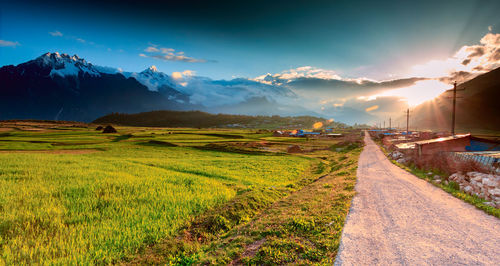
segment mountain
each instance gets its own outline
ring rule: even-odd
[[[496,131],[500,131],[500,67],[487,73],[483,74],[457,86],[456,119],[456,125],[457,131],[468,132],[474,132],[487,130]],[[453,92],[445,92],[433,100],[425,102],[414,109],[411,122],[419,128],[450,131],[451,126],[452,102],[451,96],[453,96]]]
[[[236,78],[229,80],[217,80],[195,75],[194,71],[175,72],[170,75],[160,72],[154,65],[141,72],[125,72],[120,69],[94,65],[75,55],[60,54],[56,52],[45,54],[33,60],[14,66],[10,65],[0,68],[0,119],[38,119],[90,121],[109,113],[134,113],[158,110],[198,110],[211,113],[223,113],[247,115],[315,116],[347,123],[369,123],[377,120],[382,111],[366,112],[366,101],[358,98],[365,95],[379,93],[385,89],[409,86],[423,78],[415,78],[378,82],[365,79],[345,79],[323,75],[311,77],[302,75],[282,74],[267,75],[253,79],[247,78]]]
[[[43,119],[91,121],[98,117],[114,112],[127,112],[131,113],[163,109],[176,110],[184,110],[193,109],[196,107],[184,102],[188,97],[165,84],[153,92],[134,78],[128,78],[120,73],[111,73],[104,68],[92,65],[76,55],[61,54],[57,53],[47,53],[33,60],[14,66],[10,65],[0,68],[0,119]]]
[[[162,72],[159,72],[156,66],[152,66],[147,69],[141,72],[137,73],[121,73],[127,77],[132,77],[145,86],[151,91],[159,92],[166,97],[171,100],[175,100],[181,103],[189,103],[189,95],[183,93],[173,88],[178,86],[174,79]]]

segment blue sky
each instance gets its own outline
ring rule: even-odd
[[[416,64],[422,64],[430,60],[447,58],[463,45],[475,43],[489,31],[488,27],[495,29],[500,26],[500,1],[396,1],[380,3],[376,1],[225,1],[205,2],[201,1],[173,2],[124,1],[66,2],[48,0],[42,4],[31,1],[2,2],[0,22],[0,40],[16,43],[0,47],[0,65],[18,64],[34,58],[48,51],[76,54],[98,65],[119,67],[126,71],[140,71],[151,65],[155,65],[163,72],[170,73],[175,71],[192,70],[199,75],[213,78],[254,77],[270,72],[275,73],[302,66],[312,66],[335,71],[344,77],[366,77],[379,80],[408,76],[409,69]],[[140,56],[147,47],[171,48],[187,57],[207,62],[187,62],[163,60]],[[62,36],[54,36],[49,33],[61,32]]]

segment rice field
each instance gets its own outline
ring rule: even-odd
[[[241,152],[206,149],[204,145],[230,142],[247,143],[258,142],[272,135],[249,130],[215,130],[143,128],[117,128],[118,134],[103,134],[91,128],[61,128],[33,131],[15,129],[0,132],[0,264],[102,264],[115,263],[145,247],[173,234],[194,216],[233,198],[239,191],[262,187],[284,187],[297,181],[310,166],[312,161],[304,157],[262,152]]]

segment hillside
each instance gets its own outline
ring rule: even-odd
[[[135,114],[123,114],[115,113],[96,119],[94,123],[104,124],[109,123],[130,126],[165,127],[235,127],[258,128],[297,128],[302,127],[307,128],[311,128],[314,123],[321,122],[326,125],[336,127],[343,127],[345,124],[334,122],[329,123],[326,119],[309,116],[286,117],[276,116],[252,116],[240,115],[218,114],[211,114],[199,111],[153,111]]]
[[[457,132],[500,131],[500,107],[499,103],[500,97],[500,68],[481,75],[457,86],[456,123]],[[413,112],[412,119],[413,124],[420,129],[428,129],[450,131],[451,124],[452,102],[452,92],[445,92],[433,100],[424,103],[416,107]]]

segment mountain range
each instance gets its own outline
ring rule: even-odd
[[[406,108],[399,97],[386,97],[370,99],[365,96],[375,95],[391,89],[406,88],[427,78],[417,77],[383,81],[364,79],[346,79],[320,69],[303,67],[276,74],[268,74],[255,78],[236,78],[229,80],[215,80],[194,75],[191,71],[177,72],[167,75],[152,66],[141,72],[125,72],[119,69],[94,65],[76,55],[60,54],[56,52],[44,54],[35,59],[15,66],[11,65],[0,67],[0,119],[33,119],[68,120],[89,122],[111,113],[137,113],[161,110],[186,111],[197,110],[215,114],[220,113],[244,115],[316,116],[350,124],[359,123],[372,123],[399,113]],[[500,124],[496,100],[500,98],[500,70],[496,69],[473,79],[459,86],[467,89],[458,93],[467,99],[459,100],[457,106],[457,127],[471,126],[496,130]],[[412,123],[419,128],[447,129],[449,124],[450,102],[446,93],[415,108],[412,117]]]
[[[110,113],[133,113],[157,110],[199,110],[211,112],[226,112],[237,114],[271,115],[276,114],[307,115],[318,115],[301,107],[290,107],[283,103],[297,96],[287,88],[282,88],[247,79],[217,80],[202,77],[186,75],[179,77],[173,77],[159,71],[153,66],[139,73],[122,71],[112,68],[93,65],[76,55],[72,55],[55,53],[46,53],[35,59],[15,66],[10,65],[0,68],[0,119],[44,119],[90,121]]]

